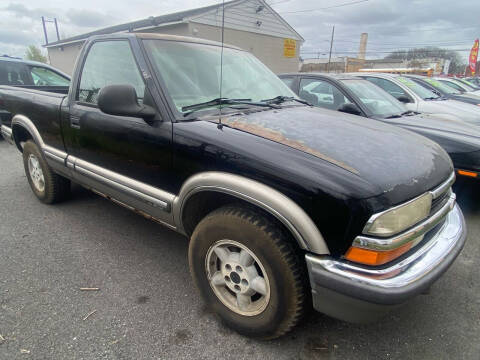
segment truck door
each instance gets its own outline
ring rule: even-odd
[[[97,99],[100,89],[107,85],[118,84],[131,84],[136,90],[139,101],[158,109],[152,96],[154,89],[147,87],[132,49],[132,45],[128,39],[95,41],[87,51],[84,61],[74,86],[74,93],[70,94],[69,108],[63,122],[64,137],[69,159],[66,164],[71,168],[78,181],[99,191],[149,214],[156,213],[156,217],[166,221],[165,215],[157,210],[169,210],[171,200],[169,175],[172,167],[172,122],[168,119],[162,119],[162,115],[158,114],[158,120],[147,122],[141,118],[109,115],[102,112],[97,105]]]

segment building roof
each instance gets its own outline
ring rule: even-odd
[[[244,0],[232,0],[226,2],[223,4],[220,2],[216,4],[199,8],[192,9],[159,16],[151,16],[147,18],[139,20],[118,25],[111,26],[87,33],[82,34],[44,45],[44,47],[54,47],[63,45],[69,43],[80,42],[92,36],[99,35],[103,35],[121,32],[131,32],[159,26],[164,26],[169,24],[183,22],[192,17],[197,16],[222,7],[224,4],[226,6],[246,1]],[[279,17],[280,17],[287,27],[298,35],[302,39],[303,39],[291,26],[272,9],[268,5],[264,0],[260,0],[258,1],[273,11]]]
[[[119,32],[126,32],[138,29],[163,25],[169,23],[182,21],[186,18],[210,11],[222,6],[222,2],[218,4],[187,10],[159,16],[151,16],[147,18],[135,21],[108,27],[87,33],[82,34],[47,44],[45,47],[52,47],[61,45],[67,43],[81,41],[91,36],[109,34]],[[231,4],[240,1],[238,0],[234,0],[225,2],[225,5]]]

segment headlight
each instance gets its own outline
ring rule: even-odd
[[[373,216],[366,225],[363,231],[366,234],[374,235],[383,237],[387,237],[401,232],[404,230],[409,228],[424,219],[428,217],[431,209],[432,199],[432,193],[427,193],[406,203]]]

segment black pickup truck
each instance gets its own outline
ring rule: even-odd
[[[111,200],[189,237],[189,261],[191,274],[204,300],[226,323],[244,335],[274,339],[292,329],[312,302],[316,310],[347,321],[370,320],[425,290],[448,269],[464,245],[466,232],[464,220],[451,189],[455,177],[449,156],[435,143],[409,131],[352,115],[315,108],[298,99],[286,85],[251,54],[234,47],[204,40],[155,34],[121,34],[89,38],[80,53],[68,94],[62,94],[0,86],[0,102],[14,115],[10,127],[2,126],[2,134],[23,153],[25,171],[33,192],[44,203],[54,203],[66,197],[72,180]]]

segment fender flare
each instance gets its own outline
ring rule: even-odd
[[[23,115],[15,115],[12,119],[11,125],[12,133],[12,138],[16,145],[19,150],[23,151],[19,143],[15,137],[15,128],[20,127],[24,128],[32,137],[35,143],[42,149],[44,148],[44,143],[42,138],[39,132],[36,127],[31,120],[27,117]]]
[[[291,199],[280,192],[262,183],[241,176],[223,172],[216,172],[212,171],[194,175],[187,179],[182,186],[178,195],[174,200],[172,208],[175,222],[178,230],[185,233],[182,218],[184,207],[190,197],[195,194],[204,191],[215,191],[225,193],[241,199],[258,206],[272,215],[285,225],[302,249],[318,254],[329,254],[329,250],[323,237],[314,223],[305,211]]]

